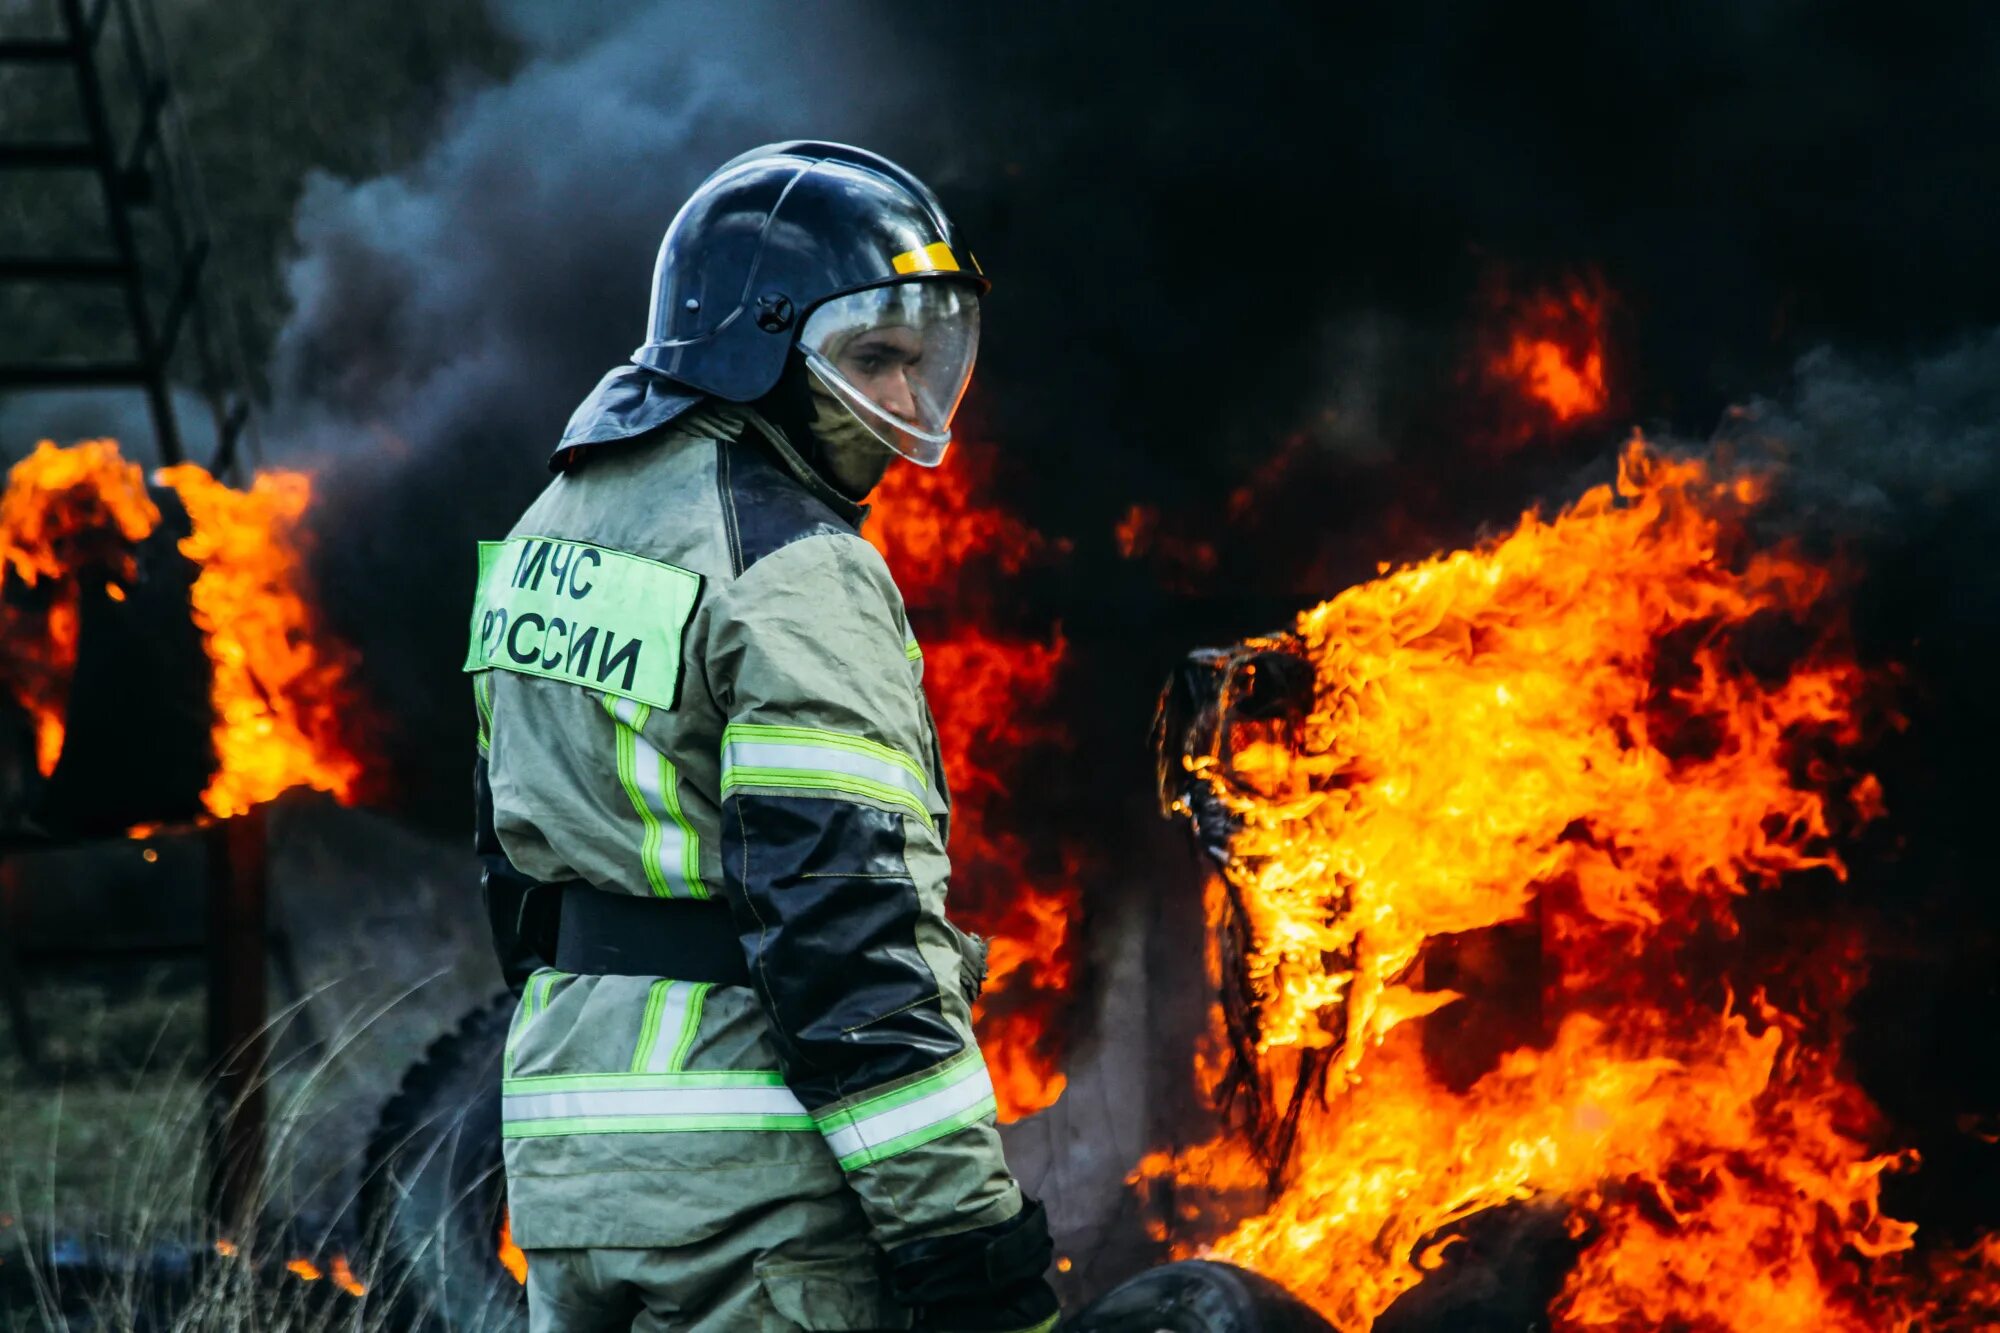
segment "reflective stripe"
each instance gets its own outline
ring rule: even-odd
[[[976,1048],[958,1057],[927,1078],[833,1114],[816,1117],[820,1130],[846,1171],[884,1160],[972,1124],[996,1110],[994,1093],[983,1058]]]
[[[568,975],[548,968],[533,975],[524,988],[523,995],[503,1051],[503,1077],[510,1075],[514,1064],[515,1049],[528,1024],[546,1005],[549,994],[555,982]]]
[[[704,998],[711,987],[709,983],[661,980],[650,986],[639,1038],[630,1067],[633,1073],[668,1073],[682,1071],[699,1027]]]
[[[473,674],[473,688],[479,718],[477,736],[477,746],[482,753],[490,749],[490,736],[492,717],[490,672],[483,671]]]
[[[899,765],[853,751],[793,744],[737,741],[726,746],[724,762],[726,769],[799,770],[840,774],[887,786],[898,787],[921,799],[926,788],[922,778]]]
[[[732,746],[739,743],[765,743],[775,745],[807,747],[816,752],[837,751],[862,756],[902,771],[917,784],[914,789],[921,794],[925,784],[924,769],[915,760],[891,746],[854,734],[804,727],[741,723],[732,723],[725,727],[723,738],[725,762]]]
[[[670,1056],[667,1067],[671,1071],[680,1071],[684,1069],[699,1030],[706,995],[712,987],[712,983],[705,982],[694,985],[686,1007],[678,1042]]]
[[[927,784],[923,769],[912,759],[895,749],[860,736],[800,727],[732,724],[723,731],[721,791],[752,787],[831,792],[905,807],[928,823],[931,817],[924,800]]]
[[[773,1130],[811,1130],[815,1124],[778,1073],[762,1071],[704,1071],[695,1073],[547,1076],[503,1080],[503,1138],[536,1137],[592,1133],[659,1132],[742,1129]]]
[[[897,274],[908,274],[926,270],[935,271],[958,272],[961,268],[948,242],[937,241],[912,250],[893,255],[891,259],[892,267]]]
[[[615,722],[619,778],[643,826],[640,854],[642,871],[656,897],[687,896],[705,899],[710,896],[699,875],[699,836],[685,816],[679,801],[677,772],[663,754],[639,733],[652,712],[649,706],[616,696],[605,696],[602,703]]]
[[[911,639],[906,642],[904,651],[907,660],[914,662],[922,656],[922,650],[917,640]]]

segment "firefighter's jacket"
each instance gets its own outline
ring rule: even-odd
[[[948,793],[921,680],[922,658],[885,561],[857,532],[865,511],[831,489],[751,410],[714,403],[556,478],[503,543],[485,544],[468,664],[480,713],[482,836],[504,853],[502,873],[541,883],[579,880],[617,894],[726,899],[754,981],[750,988],[647,977],[570,975],[543,966],[528,976],[504,1054],[503,1131],[513,1236],[524,1248],[687,1246],[787,1199],[853,1194],[882,1246],[1005,1221],[1022,1206],[998,1142],[992,1084],[969,1023],[985,949],[946,920]]]

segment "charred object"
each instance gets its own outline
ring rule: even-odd
[[[101,527],[81,529],[65,553],[69,576],[56,580],[8,579],[0,593],[0,623],[6,627],[7,647],[0,652],[0,789],[0,846],[16,848],[119,835],[136,826],[190,823],[203,814],[202,794],[215,770],[209,658],[189,600],[197,568],[178,548],[191,526],[175,492],[155,486],[149,490],[163,520],[136,545]],[[21,701],[26,697],[62,699],[60,753],[48,774],[40,771],[36,720]],[[74,609],[74,662],[62,663],[47,627],[67,617],[66,598]]]

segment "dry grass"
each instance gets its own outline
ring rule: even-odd
[[[361,1041],[404,996],[349,1014],[327,1041],[309,1046],[286,1040],[299,1005],[272,1020],[272,1058],[263,1088],[269,1106],[270,1169],[251,1211],[257,1222],[232,1234],[203,1207],[212,1112],[199,1077],[200,998],[164,973],[126,996],[80,983],[41,987],[32,998],[57,1077],[36,1083],[10,1043],[0,1042],[0,1086],[7,1089],[0,1117],[0,1332],[113,1330],[170,1333],[365,1333],[409,1326],[396,1290],[361,1285],[378,1270],[368,1241],[353,1234],[354,1158],[367,1128],[349,1124],[349,1104],[332,1089]],[[338,1256],[361,1281],[343,1283]],[[314,1201],[317,1216],[300,1214],[299,1200]],[[328,1143],[355,1146],[329,1153]]]

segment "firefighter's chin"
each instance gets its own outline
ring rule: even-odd
[[[841,432],[839,438],[821,440],[823,461],[830,480],[844,494],[857,501],[863,499],[881,480],[896,455],[857,422],[855,432]]]
[[[830,481],[846,496],[861,501],[881,480],[896,455],[844,404],[814,378],[811,382],[814,412],[812,431],[820,448],[820,462]]]

